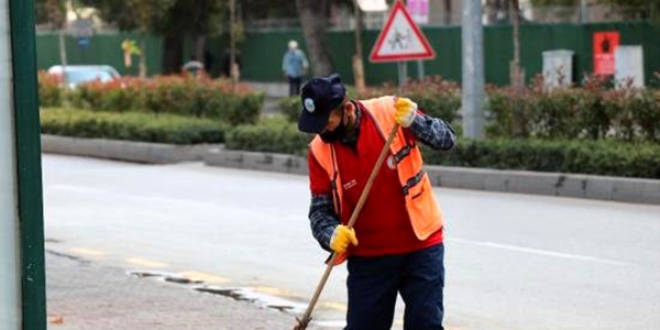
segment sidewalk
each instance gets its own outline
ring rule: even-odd
[[[252,89],[266,93],[265,94],[264,106],[261,113],[264,115],[271,115],[280,113],[279,102],[282,98],[288,97],[289,87],[287,83],[281,82],[261,82],[245,81]]]
[[[96,265],[84,260],[47,251],[46,256],[47,282],[48,330],[138,330],[147,329],[166,330],[199,329],[228,330],[269,330],[292,329],[295,324],[295,316],[272,309],[262,308],[250,303],[212,294],[200,293],[183,286],[147,278],[140,278],[129,276],[121,269]]]

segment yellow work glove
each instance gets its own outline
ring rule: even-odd
[[[336,252],[340,254],[345,253],[348,247],[349,243],[351,243],[354,245],[358,245],[358,243],[354,229],[350,229],[343,225],[338,225],[335,229],[331,238],[330,245],[331,249]]]
[[[417,114],[417,104],[411,100],[407,98],[395,98],[395,109],[396,107],[395,119],[396,123],[405,128],[410,126],[414,120]]]

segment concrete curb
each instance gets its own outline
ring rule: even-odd
[[[226,150],[219,148],[213,148],[204,155],[204,164],[211,166],[268,171],[297,174],[306,175],[308,172],[307,159],[292,155],[282,154],[252,152]]]
[[[553,196],[593,199],[648,204],[660,205],[660,180],[599,176],[575,174],[499,170],[491,169],[436,166],[426,166],[425,168],[433,185],[444,187]],[[218,148],[213,148],[206,153],[204,157],[205,164],[211,166],[225,167],[297,174],[307,174],[308,170],[306,158],[291,155],[225,150]]]
[[[152,164],[170,164],[182,162],[197,161],[201,161],[210,148],[219,148],[219,145],[199,144],[201,145],[177,145],[156,143],[138,142],[115,140],[98,139],[76,138],[41,134],[42,152],[46,153],[70,155],[108,159],[132,162]]]

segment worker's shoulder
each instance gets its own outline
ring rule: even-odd
[[[386,95],[388,96],[383,96],[359,101],[362,105],[366,109],[371,112],[388,112],[394,110],[394,103],[395,97],[390,95]]]

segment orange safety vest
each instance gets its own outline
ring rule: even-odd
[[[396,161],[399,179],[407,210],[414,232],[419,240],[425,240],[443,226],[443,218],[441,210],[435,199],[429,177],[423,169],[423,161],[419,147],[415,144],[409,144],[404,135],[403,131],[400,127],[390,147],[391,155],[387,161]],[[333,144],[324,143],[317,135],[311,142],[310,151],[327,173],[332,184],[334,208],[341,220],[342,212],[347,212],[341,209],[343,195],[336,154]],[[386,96],[361,102],[367,114],[373,118],[381,134],[385,140],[395,125],[395,116],[394,97]]]

